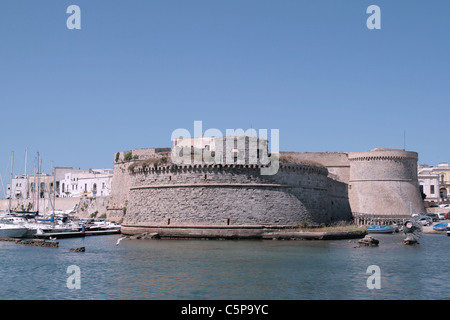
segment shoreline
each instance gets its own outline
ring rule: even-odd
[[[235,226],[199,225],[195,226],[189,225],[170,226],[164,225],[122,225],[122,235],[126,236],[133,239],[204,239],[208,240],[221,239],[241,240],[250,239],[273,240],[335,240],[356,239],[363,238],[370,233],[363,226],[359,227],[355,225],[341,227],[343,226],[308,228],[297,228],[290,226],[281,227],[277,226],[245,225]],[[447,219],[442,221],[436,222],[429,226],[423,226],[422,234],[439,234],[446,235],[446,231],[437,231],[433,230],[433,226],[439,223],[446,222],[450,223]],[[401,230],[395,232],[402,234]]]
[[[328,227],[324,228],[317,228],[317,231],[310,231],[309,227],[307,232],[293,227],[287,228],[283,228],[272,226],[178,226],[138,226],[122,225],[122,234],[132,239],[228,239],[239,240],[243,239],[296,240],[325,240],[348,239],[355,239],[362,238],[368,234],[367,229],[353,226],[345,228],[341,227],[332,228]]]

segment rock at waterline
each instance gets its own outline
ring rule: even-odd
[[[48,241],[40,239],[32,239],[30,240],[19,240],[15,243],[19,244],[31,246],[46,247],[59,247],[59,242],[55,241]]]
[[[403,240],[403,244],[408,245],[418,245],[419,243],[418,241],[406,238],[406,239]]]
[[[132,236],[129,237],[130,240],[138,240],[155,239],[159,239],[160,237],[161,236],[157,233],[150,233],[147,232],[143,233]]]
[[[374,238],[369,235],[366,235],[364,238],[359,240],[358,242],[360,245],[371,246],[378,246],[379,242],[380,241]]]
[[[82,247],[78,248],[72,248],[68,251],[75,252],[85,252],[85,247]]]

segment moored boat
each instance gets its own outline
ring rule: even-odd
[[[393,233],[397,231],[397,226],[395,225],[366,225],[364,226],[368,231],[368,233]]]
[[[433,230],[438,231],[446,231],[448,227],[448,223],[444,222],[443,223],[439,223],[433,226]]]
[[[0,221],[0,237],[11,238],[20,238],[24,236],[28,230],[27,228],[20,226],[4,221]]]

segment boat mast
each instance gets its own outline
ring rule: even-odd
[[[39,214],[39,210],[40,194],[40,181],[39,176],[40,172],[40,168],[39,161],[40,163],[39,156],[39,152],[37,152],[37,169],[36,176],[37,180],[36,191],[36,200],[37,210],[36,210]]]
[[[11,213],[11,203],[12,199],[13,181],[13,167],[14,155],[14,151],[12,151],[11,158],[11,165],[10,182],[10,193],[9,198],[8,213]]]
[[[24,175],[26,179],[27,176],[27,160],[28,154],[27,156],[28,152],[28,147],[26,147],[25,154],[25,160]]]
[[[55,216],[55,212],[56,198],[56,187],[55,182],[56,184],[56,174],[53,162],[52,160],[53,179],[53,217]]]
[[[39,196],[41,196],[41,192],[42,192],[43,198],[42,196],[43,202],[43,208],[44,212],[46,212],[45,195],[46,190],[45,185],[45,178],[43,184],[44,184],[44,188],[41,189],[43,190],[40,190],[40,192]],[[40,158],[39,171],[40,176],[42,173],[42,158]]]
[[[32,207],[34,212],[36,212],[35,202],[35,198],[36,182],[36,158],[35,156],[34,162],[34,166],[33,185],[34,186],[32,190],[31,189],[32,193],[31,195],[32,199]],[[30,183],[31,185],[31,182]]]

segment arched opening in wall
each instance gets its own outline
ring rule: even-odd
[[[447,189],[445,188],[440,188],[440,198],[443,200],[447,200]]]
[[[40,182],[40,187],[39,196],[40,198],[44,198],[45,192],[45,184],[43,181],[41,184]]]
[[[92,192],[94,196],[97,194],[97,184],[95,183],[94,182]]]

